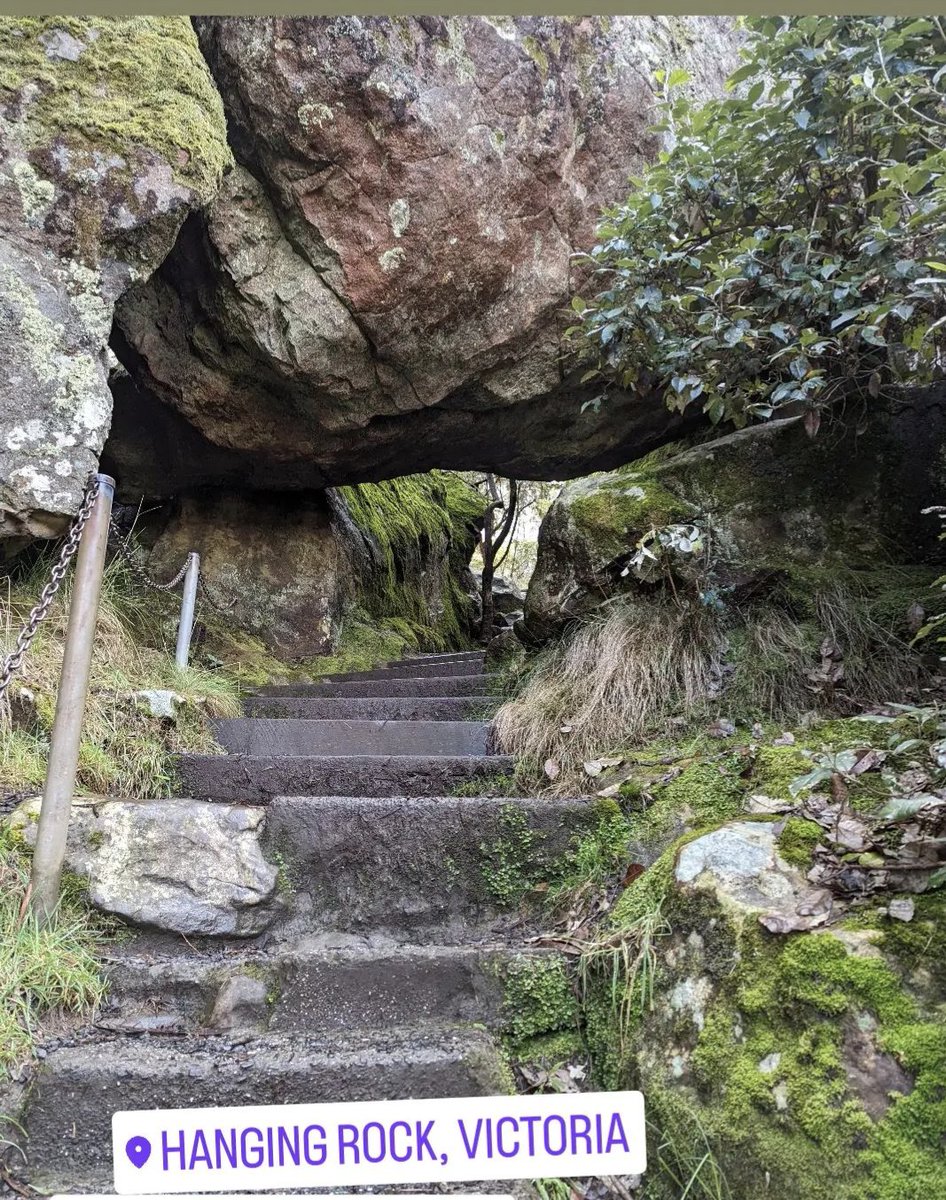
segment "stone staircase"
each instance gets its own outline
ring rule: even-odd
[[[281,887],[268,931],[253,940],[183,939],[148,931],[112,951],[107,964],[111,998],[93,1025],[50,1045],[32,1080],[22,1116],[29,1163],[17,1173],[39,1192],[111,1190],[110,1121],[120,1109],[392,1099],[492,1094],[512,1089],[512,1076],[499,1050],[505,976],[527,956],[543,953],[523,945],[531,930],[520,914],[508,912],[490,871],[506,867],[516,841],[552,856],[562,853],[592,816],[588,803],[489,796],[490,784],[513,765],[508,757],[489,753],[489,716],[495,706],[479,652],[418,657],[372,671],[296,686],[266,688],[246,702],[246,717],[218,723],[217,736],[227,755],[184,757],[179,768],[185,794],[215,802],[266,807],[263,852],[280,866]],[[510,1191],[509,1183],[447,1189]]]

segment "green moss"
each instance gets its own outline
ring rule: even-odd
[[[913,921],[905,922],[888,918],[874,923],[880,933],[879,946],[908,978],[914,972],[928,973],[935,995],[946,995],[946,890],[941,889],[912,897],[915,907]]]
[[[792,800],[789,786],[796,778],[809,772],[812,768],[811,760],[803,752],[802,748],[796,745],[789,746],[761,746],[756,754],[752,771],[752,790],[776,800],[788,801]]]
[[[812,866],[814,848],[822,838],[822,831],[815,822],[790,816],[777,840],[779,853],[785,861],[807,870]]]
[[[537,1036],[575,1028],[578,1015],[578,1006],[564,959],[554,956],[520,956],[512,962],[505,980],[503,1015],[503,1027],[512,1047],[521,1047],[524,1042]]]
[[[476,523],[483,517],[483,498],[460,477],[451,472],[435,471],[425,475],[408,476],[380,483],[343,487],[336,490],[367,542],[375,567],[363,591],[362,604],[373,619],[399,623],[412,629],[425,649],[451,649],[467,644],[472,602],[459,585],[459,577],[468,564],[473,549]],[[431,579],[439,582],[439,590],[431,591]]]
[[[490,797],[513,796],[521,791],[517,784],[516,774],[496,772],[485,775],[478,775],[454,785],[449,794],[456,797]]]
[[[549,59],[548,55],[536,38],[530,35],[526,35],[522,40],[522,44],[523,48],[531,59],[535,62],[544,79],[548,74],[549,68]]]
[[[622,476],[593,477],[594,488],[572,499],[569,506],[569,514],[583,537],[602,557],[613,558],[630,551],[640,536],[650,530],[691,516],[694,509],[656,481],[643,475]]]
[[[46,149],[61,139],[74,155],[114,152],[124,158],[140,147],[154,151],[169,165],[176,179],[209,201],[217,189],[224,169],[233,161],[227,144],[223,107],[187,16],[83,17],[0,17],[0,91],[7,96],[29,84],[38,87],[26,110],[25,128],[32,147]],[[84,46],[75,62],[47,55],[43,40],[55,36],[61,30]]]
[[[742,810],[744,783],[741,777],[745,762],[737,755],[726,755],[719,761],[698,761],[688,764],[675,779],[655,790],[652,803],[629,818],[630,840],[638,842],[650,852],[659,851],[686,830],[702,830],[717,826]]]
[[[526,1039],[517,1045],[512,1053],[516,1062],[541,1067],[547,1070],[552,1070],[566,1063],[586,1058],[586,1051],[582,1037],[577,1030],[561,1030]]]
[[[618,803],[610,798],[597,798],[594,803],[587,830],[574,836],[572,848],[565,854],[555,870],[558,878],[552,899],[557,904],[562,895],[591,883],[600,884],[610,879],[620,869],[626,866],[628,856],[629,824]]]
[[[498,818],[503,831],[501,836],[488,843],[481,843],[480,850],[483,857],[481,871],[486,891],[502,907],[513,907],[541,880],[544,873],[544,860],[539,852],[542,839],[531,826],[528,815],[524,810],[514,805],[504,805]]]

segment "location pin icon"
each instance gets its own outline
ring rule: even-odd
[[[137,1135],[128,1140],[125,1148],[127,1156],[132,1164],[139,1169],[145,1165],[151,1155],[151,1144],[145,1137]]]

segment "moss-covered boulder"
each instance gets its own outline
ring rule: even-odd
[[[753,426],[715,439],[665,447],[614,472],[577,480],[567,485],[543,521],[538,540],[537,566],[527,596],[524,633],[542,641],[619,593],[648,599],[663,586],[670,599],[695,599],[711,610],[757,605],[778,592],[801,608],[823,590],[848,585],[887,595],[876,613],[878,621],[906,629],[911,587],[915,598],[917,578],[909,569],[935,558],[937,528],[920,516],[922,508],[942,500],[944,435],[940,393],[933,390],[908,393],[887,409],[875,409],[867,416],[844,413],[811,440],[797,418]]]
[[[909,924],[892,916],[887,906],[862,907],[829,927],[785,935],[769,933],[762,922],[776,914],[816,915],[822,897],[782,855],[774,824],[741,821],[682,844],[629,886],[612,913],[611,927],[623,931],[638,958],[630,1005],[614,1004],[606,970],[601,973],[589,1015],[590,1041],[599,1081],[643,1089],[654,1134],[642,1193],[646,1200],[676,1200],[691,1179],[690,1193],[752,1200],[767,1194],[786,1200],[916,1200],[946,1189],[946,1032],[942,964],[946,894],[939,890],[919,898]]]
[[[0,17],[0,341],[5,367],[0,395],[0,538],[54,535],[77,508],[87,473],[95,467],[111,421],[107,348],[115,301],[132,282],[148,277],[171,247],[186,215],[212,198],[230,161],[222,106],[187,17]]]
[[[174,502],[151,554],[151,570],[160,577],[171,577],[192,549],[201,554],[202,572],[228,623],[261,638],[272,655],[284,661],[331,654],[340,648],[353,656],[346,666],[373,665],[372,660],[395,656],[403,648],[446,649],[461,645],[472,632],[473,603],[469,565],[483,511],[483,500],[462,478],[446,471],[292,497],[274,492],[203,491]]]

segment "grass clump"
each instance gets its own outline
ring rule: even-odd
[[[723,646],[718,625],[708,612],[632,604],[610,606],[538,657],[520,693],[501,707],[494,722],[498,738],[505,750],[540,763],[552,760],[559,769],[557,790],[570,790],[582,776],[582,763],[641,739],[661,719],[680,709],[691,709],[704,700]]]
[[[99,610],[77,777],[78,795],[115,794],[132,797],[170,796],[174,786],[173,756],[183,752],[213,752],[216,748],[207,718],[237,716],[241,709],[238,685],[224,673],[195,666],[176,668],[170,646],[159,648],[164,637],[161,606],[142,594],[123,562],[115,560],[106,567]],[[62,652],[71,597],[71,580],[68,576],[0,708],[0,788],[13,793],[38,789],[43,780],[62,662]],[[0,635],[0,656],[7,655],[45,580],[49,564],[43,556],[17,577],[8,579]],[[156,716],[142,692],[172,692],[173,716]]]
[[[14,833],[0,825],[0,1081],[29,1057],[42,1019],[57,1012],[80,1015],[92,1011],[104,996],[105,984],[98,971],[96,953],[106,933],[82,902],[65,889],[55,926],[41,930],[29,914],[22,912],[29,876],[29,860]]]

